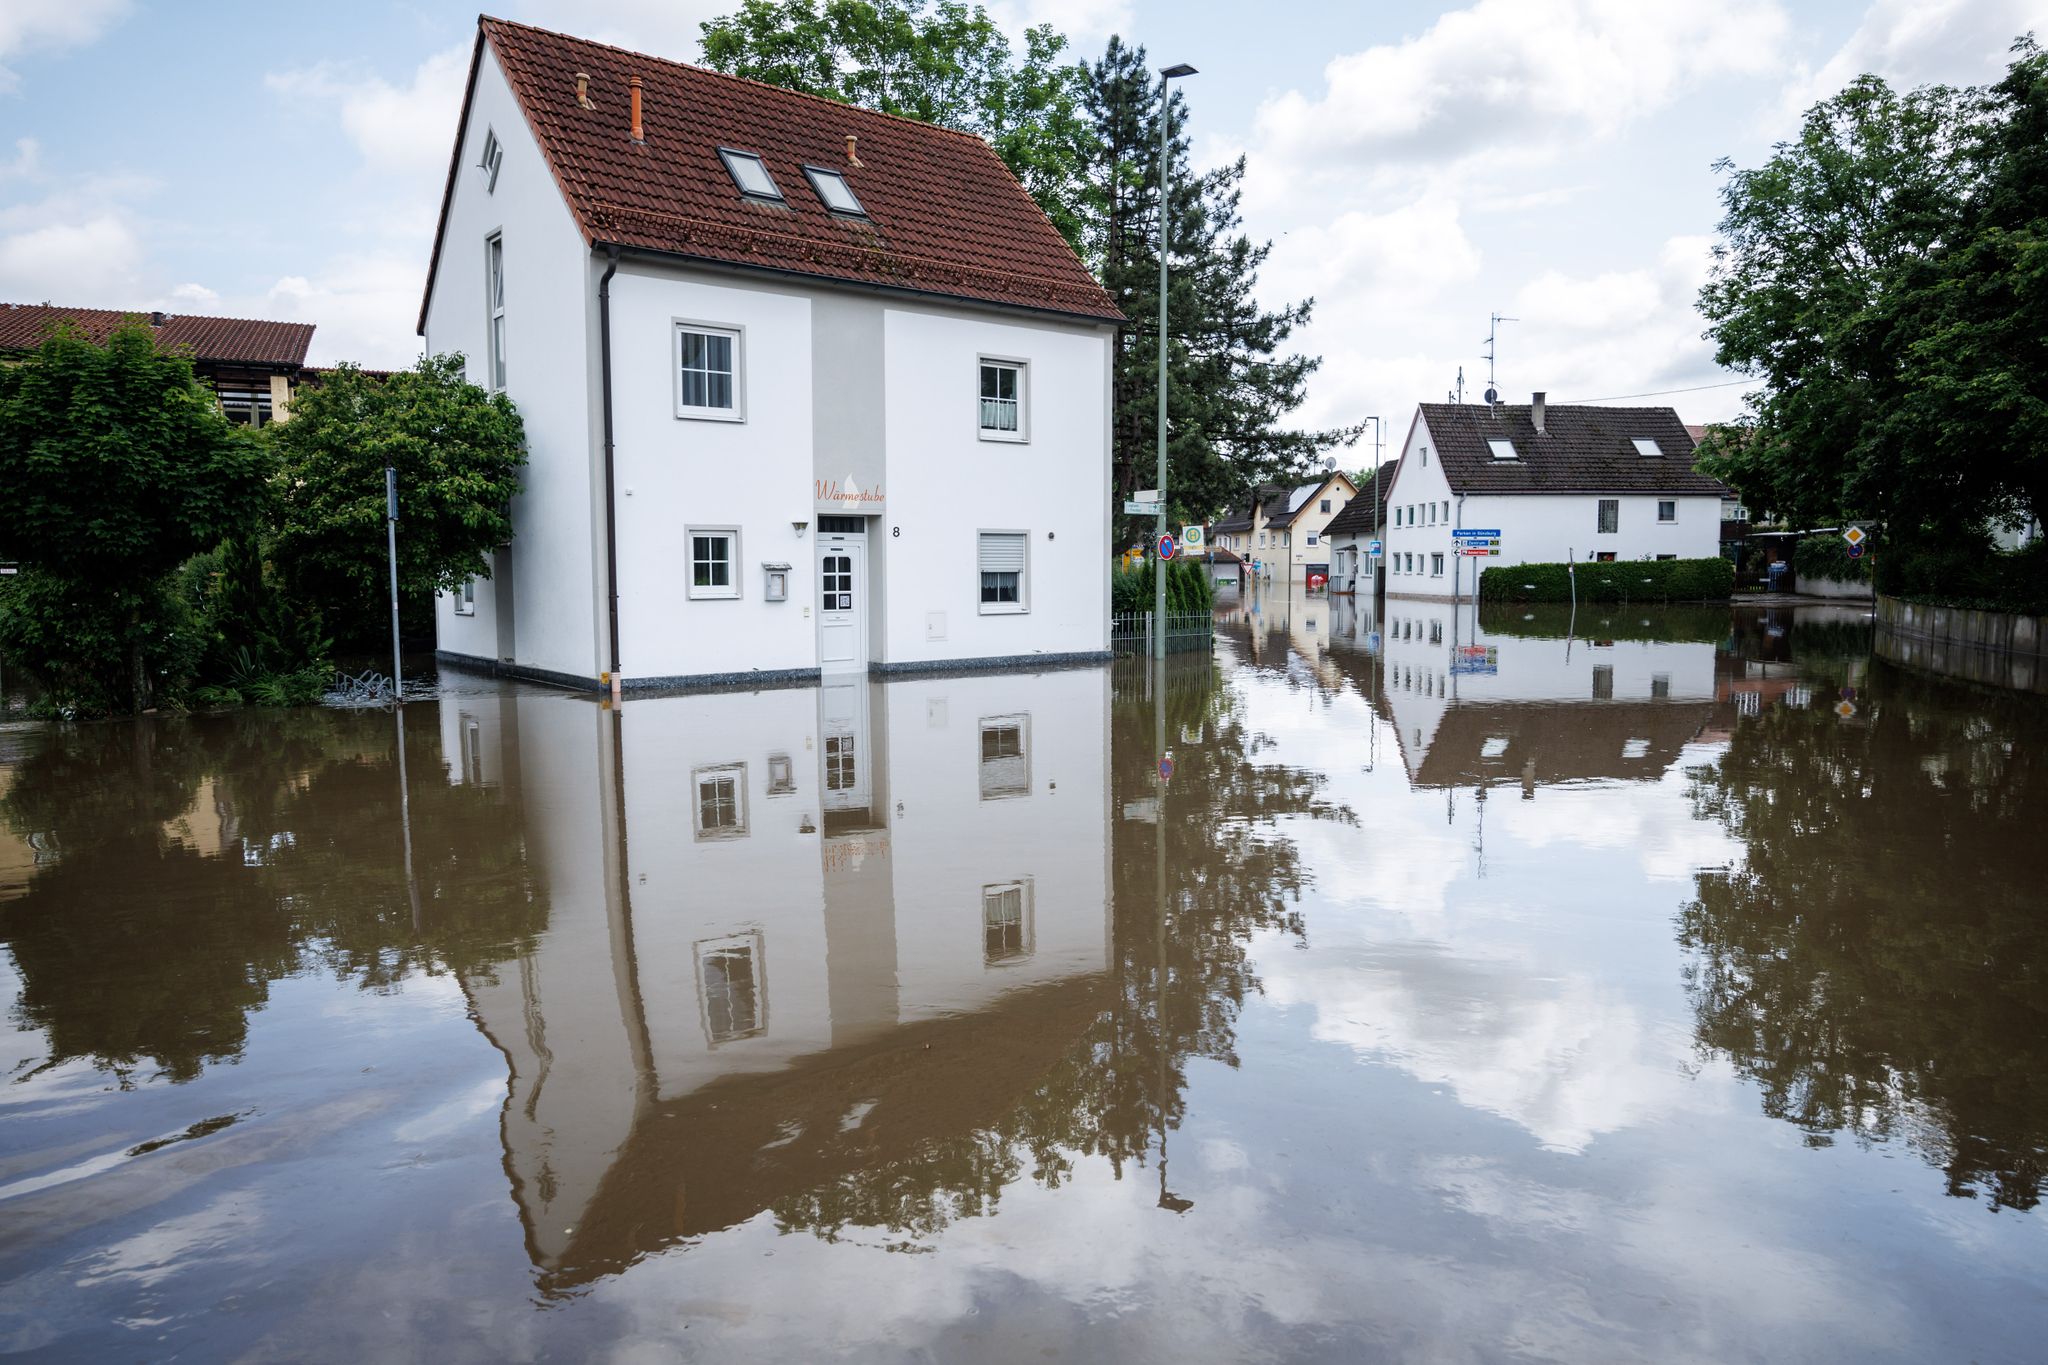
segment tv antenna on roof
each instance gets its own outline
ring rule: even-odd
[[[1498,325],[1503,322],[1514,322],[1520,319],[1493,313],[1490,317],[1489,335],[1487,339],[1488,380],[1485,398],[1489,404],[1498,403],[1499,397],[1495,376],[1495,362]]]

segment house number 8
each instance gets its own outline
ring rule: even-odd
[[[892,538],[900,538],[901,532],[900,526],[892,528]]]

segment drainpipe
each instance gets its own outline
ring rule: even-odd
[[[621,696],[618,567],[616,533],[615,448],[611,356],[610,285],[621,258],[618,245],[607,244],[608,264],[599,282],[598,297],[600,316],[601,387],[605,504],[605,543],[607,572],[609,629],[609,680],[614,702]]]

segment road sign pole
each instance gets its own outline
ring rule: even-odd
[[[400,603],[395,531],[398,518],[398,504],[395,467],[388,466],[384,469],[387,498],[387,542],[390,583],[393,657],[393,691],[395,704],[402,704],[402,669],[400,623]]]

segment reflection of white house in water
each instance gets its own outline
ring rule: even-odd
[[[1520,781],[1527,796],[1537,785],[1589,778],[1649,779],[1661,775],[1708,722],[1715,697],[1715,646],[1710,643],[1534,638],[1483,629],[1474,606],[1420,599],[1393,599],[1378,618],[1363,601],[1333,648],[1357,674],[1378,637],[1377,708],[1395,731],[1412,782],[1426,787]]]
[[[619,712],[547,695],[447,699],[442,707],[443,740],[454,780],[513,783],[552,899],[548,930],[534,950],[489,978],[464,981],[481,1028],[505,1054],[512,1077],[503,1119],[508,1164],[537,1265],[573,1281],[677,1236],[728,1225],[836,1174],[833,1162],[882,1140],[1000,1116],[1000,1093],[1050,1066],[1091,1012],[1109,948],[1107,678],[1102,670],[877,683],[860,676],[825,688],[653,699]],[[932,1086],[933,1067],[967,1068],[971,1080]]]

